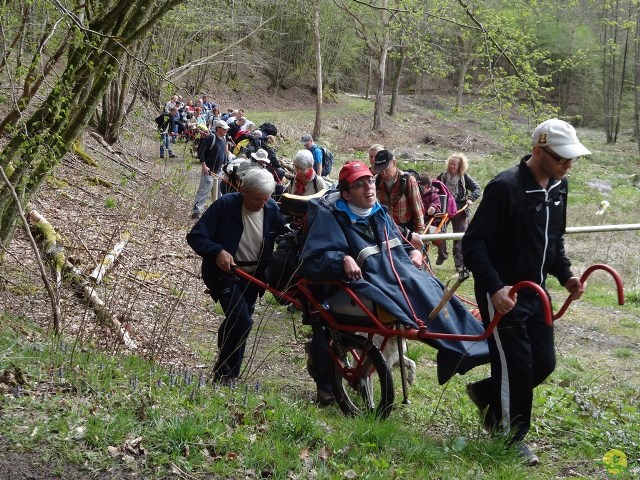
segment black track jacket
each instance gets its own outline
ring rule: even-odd
[[[491,295],[506,285],[511,285],[523,280],[531,280],[544,288],[547,273],[552,273],[563,285],[571,276],[570,263],[565,254],[563,237],[565,230],[568,186],[566,180],[551,179],[546,190],[539,185],[526,165],[529,155],[522,158],[518,165],[502,172],[488,183],[476,212],[462,240],[463,261],[475,277],[476,291],[481,290]]]

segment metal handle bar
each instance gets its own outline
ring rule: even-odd
[[[621,278],[615,269],[605,264],[594,264],[585,271],[580,278],[580,283],[584,284],[591,273],[596,270],[603,270],[609,273],[613,278],[616,284],[619,305],[624,305],[624,290]],[[553,315],[553,320],[556,320],[563,316],[572,301],[573,301],[570,294],[557,313]]]
[[[429,332],[426,325],[422,325],[417,329],[411,329],[399,330],[395,328],[390,328],[381,322],[367,308],[347,285],[340,281],[313,282],[303,279],[299,279],[297,286],[325,319],[331,328],[338,330],[378,334],[387,337],[399,335],[405,338],[421,340],[436,339],[463,341],[480,341],[490,337],[503,315],[496,313],[482,335],[456,334]],[[365,313],[371,322],[372,326],[342,324],[320,305],[309,290],[308,284],[337,285],[344,290]],[[553,321],[561,317],[565,312],[572,300],[570,295],[557,314],[553,315],[547,294],[538,284],[530,281],[521,281],[513,285],[509,292],[509,296],[513,299],[518,291],[524,288],[532,289],[540,296],[545,322],[549,326],[553,325]],[[302,305],[299,299],[295,298],[268,285],[242,270],[235,268],[234,273],[279,297],[291,302],[297,309],[302,309]],[[591,273],[596,270],[604,270],[611,274],[616,283],[619,304],[624,306],[624,294],[622,281],[619,275],[612,267],[602,264],[597,264],[587,268],[580,278],[580,282],[584,283]]]
[[[246,272],[243,271],[237,267],[232,267],[232,272],[242,278],[272,293],[275,297],[284,299],[294,305],[296,309],[301,310],[302,308],[302,304],[299,299],[295,298],[287,293],[276,289]]]

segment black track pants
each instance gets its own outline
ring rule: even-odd
[[[521,290],[518,294],[518,300],[514,309],[501,319],[496,329],[488,339],[491,364],[491,377],[475,384],[478,391],[489,400],[490,412],[494,415],[502,429],[511,433],[513,443],[522,440],[530,429],[533,394],[533,389],[545,380],[554,370],[556,362],[555,356],[553,328],[545,324],[538,295]],[[477,299],[485,328],[494,314],[493,306],[487,294],[476,291]]]

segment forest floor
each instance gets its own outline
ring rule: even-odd
[[[117,263],[95,290],[104,301],[110,317],[119,321],[138,345],[131,351],[169,367],[208,371],[215,359],[217,329],[222,318],[220,310],[205,293],[199,276],[200,260],[185,243],[185,236],[193,224],[189,216],[199,173],[197,162],[183,142],[175,144],[176,159],[160,159],[151,115],[147,122],[131,125],[111,151],[88,132],[80,139],[84,150],[98,165],[87,164],[80,155],[69,153],[32,201],[32,206],[53,226],[70,262],[85,275],[90,274],[119,240],[127,242]],[[335,151],[344,152],[346,157],[366,150],[371,143],[382,143],[407,156],[428,158],[428,147],[462,150],[482,156],[491,154],[500,144],[476,132],[475,122],[446,122],[431,112],[439,100],[407,96],[403,98],[398,117],[391,119],[385,116],[383,133],[370,134],[370,113],[356,113],[344,118],[329,115],[327,138]],[[300,317],[272,304],[266,296],[257,310],[255,327],[247,349],[245,382],[274,381],[295,395],[312,397],[315,389],[306,372]],[[52,321],[50,300],[42,284],[36,260],[23,228],[19,227],[0,268],[0,295],[2,310],[50,329]],[[558,324],[557,334],[560,357],[579,350],[605,361],[602,352],[625,348],[640,354],[640,345],[619,334],[604,333],[597,321],[603,309],[583,302],[571,308],[571,315]],[[112,330],[93,313],[69,287],[57,288],[65,341],[116,352],[127,351]],[[71,466],[61,475],[38,465],[36,453],[0,452],[0,479],[86,478],[86,473]],[[251,110],[308,110],[313,101],[307,93],[294,91],[277,99],[258,93],[252,102],[239,98],[251,119]],[[615,364],[617,378],[638,382],[633,361]],[[283,141],[296,140],[308,124],[281,125]],[[610,307],[605,314],[637,324],[638,315]],[[91,478],[136,478],[129,472],[98,473]],[[423,376],[433,370],[433,360],[422,358],[418,367]],[[216,99],[224,109],[235,100],[231,98]],[[326,105],[329,113],[340,105]],[[0,431],[0,451],[4,437]]]

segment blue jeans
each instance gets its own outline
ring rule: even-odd
[[[170,135],[166,132],[161,132],[160,157],[164,157],[165,153],[165,149],[166,149],[169,155],[173,155],[173,152],[170,145]]]
[[[259,291],[255,285],[242,279],[229,275],[220,279],[215,287],[215,292],[225,314],[225,318],[218,331],[217,343],[218,347],[218,359],[214,368],[214,378],[235,378],[239,377],[247,340],[253,324],[252,316],[255,308],[255,304]]]

